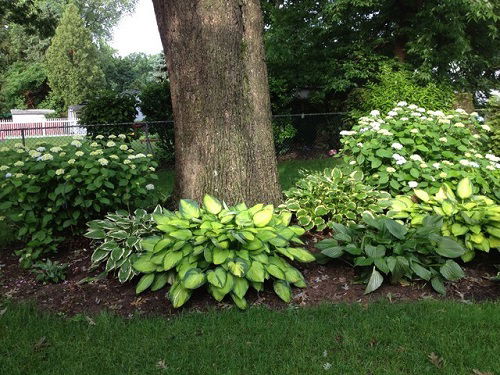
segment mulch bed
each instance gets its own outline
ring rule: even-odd
[[[63,242],[58,253],[51,258],[68,264],[67,280],[61,283],[44,285],[36,281],[33,273],[19,267],[17,258],[13,253],[12,248],[0,250],[0,295],[15,301],[33,301],[40,309],[71,315],[82,313],[92,315],[105,310],[127,317],[136,314],[159,315],[171,315],[188,310],[206,310],[213,307],[222,308],[232,306],[232,301],[217,303],[203,287],[196,291],[184,308],[174,310],[165,296],[165,289],[155,292],[147,292],[140,295],[135,295],[135,283],[120,284],[115,278],[109,276],[90,282],[82,282],[86,277],[99,275],[100,271],[88,272],[93,245],[87,238],[77,237]],[[432,298],[437,299],[451,299],[466,302],[475,302],[500,299],[500,284],[489,279],[497,273],[492,264],[500,264],[500,257],[497,252],[494,259],[479,256],[472,262],[465,265],[466,277],[458,282],[449,284],[447,296],[443,297],[434,292],[428,283],[418,282],[396,285],[384,284],[376,291],[368,295],[364,295],[365,286],[355,282],[356,272],[349,266],[341,262],[332,262],[325,265],[313,264],[295,264],[305,275],[308,287],[304,289],[294,288],[292,306],[316,305],[323,302],[344,303],[367,303],[383,299],[393,301],[408,301]],[[268,284],[265,292],[257,293],[252,290],[247,293],[247,299],[251,305],[260,305],[278,309],[288,307],[272,292],[272,285]],[[315,238],[311,237],[307,239],[308,247],[312,249]]]

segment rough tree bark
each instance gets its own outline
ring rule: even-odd
[[[175,126],[176,175],[173,199],[188,198],[200,200],[206,192],[224,199],[229,205],[244,201],[250,203],[279,203],[282,198],[278,178],[272,130],[269,93],[262,34],[262,17],[259,0],[153,0],[158,25],[165,53],[170,83]]]

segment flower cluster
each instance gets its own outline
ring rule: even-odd
[[[404,102],[400,102],[385,115],[376,110],[372,111],[369,116],[361,117],[358,123],[351,130],[342,132],[343,155],[347,163],[357,165],[368,177],[368,182],[383,189],[399,194],[409,191],[415,186],[422,188],[428,188],[434,193],[444,181],[456,182],[465,177],[473,178],[481,194],[500,199],[500,158],[491,152],[490,127],[486,124],[482,123],[477,113],[469,114],[462,109],[458,109],[449,113],[429,110]]]

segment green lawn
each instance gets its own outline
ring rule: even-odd
[[[409,303],[374,303],[365,308],[359,305],[326,305],[314,308],[291,308],[280,312],[254,308],[244,312],[233,309],[221,311],[183,313],[175,318],[156,317],[152,318],[136,317],[129,320],[109,315],[87,318],[65,319],[52,314],[41,313],[28,306],[9,305],[0,320],[0,374],[72,375],[175,374],[216,374],[275,375],[344,374],[362,375],[369,374],[448,374],[453,375],[500,374],[500,362],[497,357],[500,347],[500,303],[486,303],[469,305],[456,302],[427,302]],[[434,364],[427,358],[432,352],[435,356]]]
[[[279,163],[278,167],[281,185],[283,190],[286,190],[293,186],[296,180],[301,177],[300,170],[306,170],[315,171],[322,170],[328,167],[332,167],[339,163],[340,159],[325,158],[325,159],[292,160]],[[159,171],[159,185],[162,192],[169,193],[173,190],[174,176],[174,172],[170,170]]]

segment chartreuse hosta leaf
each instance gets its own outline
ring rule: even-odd
[[[398,196],[392,202],[391,211],[387,214],[393,218],[403,219],[412,226],[421,226],[423,218],[430,213],[434,212],[443,217],[443,224],[440,232],[445,236],[449,236],[460,243],[466,250],[461,256],[463,261],[471,261],[474,257],[475,251],[482,251],[486,252],[500,248],[500,206],[491,199],[484,196],[473,195],[474,186],[469,178],[464,178],[455,186],[444,183],[436,194],[432,195],[422,190],[414,190],[417,199],[414,201],[408,197]]]
[[[160,288],[167,284],[171,284],[168,296],[174,307],[180,307],[190,298],[192,290],[206,286],[211,295],[219,302],[228,295],[239,308],[245,308],[249,305],[245,298],[249,287],[261,292],[265,281],[270,279],[279,281],[274,288],[278,295],[288,303],[291,299],[291,286],[305,287],[305,280],[299,270],[289,264],[288,261],[311,262],[316,258],[305,249],[293,246],[303,244],[300,238],[305,229],[290,224],[292,214],[284,209],[276,213],[273,205],[258,204],[250,207],[244,204],[229,206],[208,195],[204,197],[202,206],[191,200],[181,200],[179,212],[163,211],[154,215],[154,219],[162,235],[140,240],[142,254],[136,258],[132,264],[134,270],[145,274],[137,288],[138,292]]]
[[[384,277],[390,278],[392,282],[399,282],[403,279],[420,279],[431,282],[431,286],[439,293],[444,293],[445,289],[443,281],[448,280],[453,281],[463,277],[463,272],[458,264],[450,259],[465,255],[465,249],[457,242],[451,238],[441,236],[442,218],[435,216],[425,216],[418,227],[412,226],[408,227],[389,218],[384,216],[375,217],[365,213],[361,224],[347,226],[340,224],[333,225],[334,231],[334,237],[318,242],[317,247],[325,258],[344,258],[356,267],[367,269],[365,281],[367,282],[365,293],[369,293],[377,289],[382,285]]]

